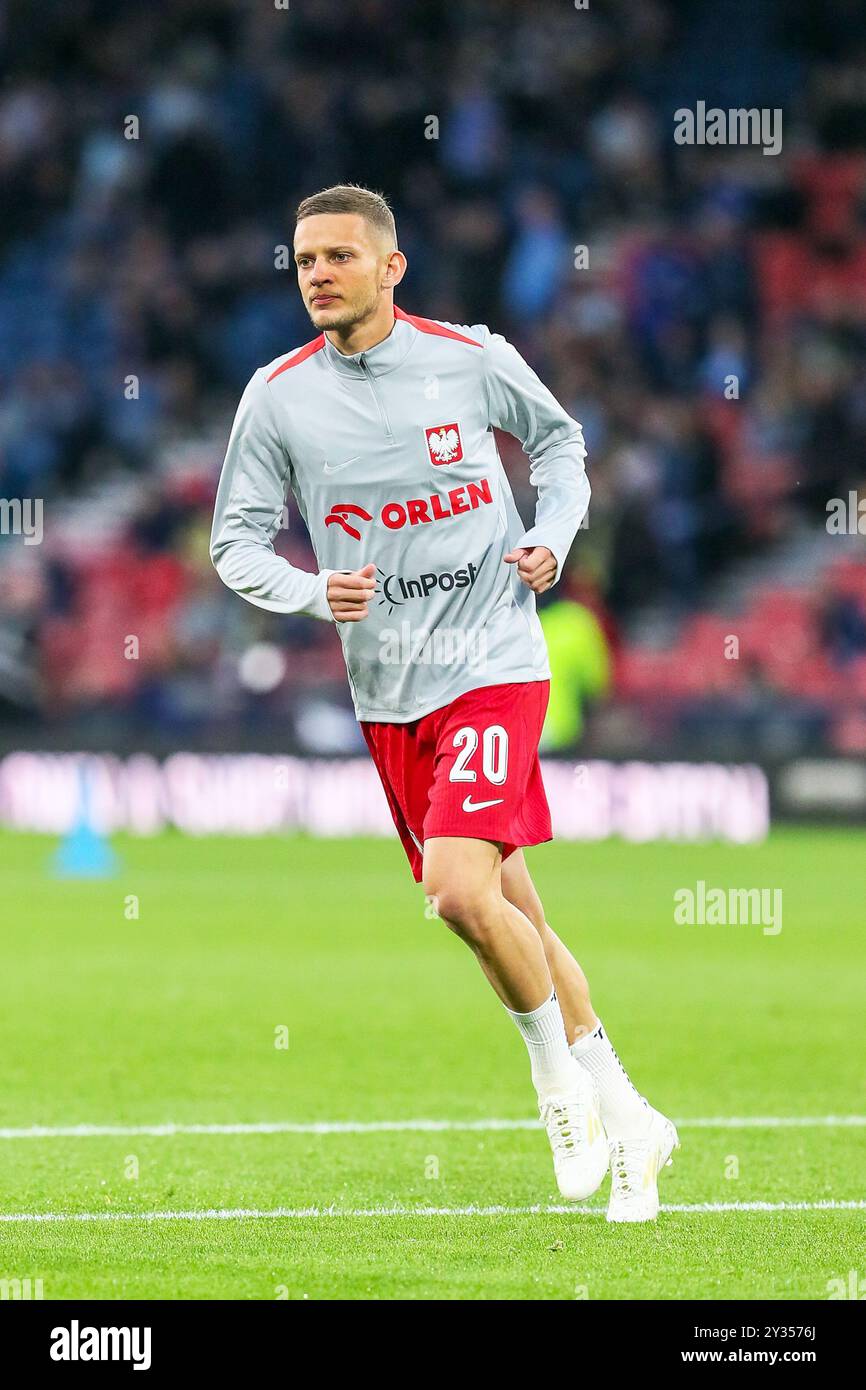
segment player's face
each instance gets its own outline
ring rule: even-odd
[[[294,253],[300,291],[313,323],[317,329],[346,331],[369,317],[376,309],[385,286],[390,250],[364,218],[356,214],[317,214],[305,218],[297,225],[294,241]]]

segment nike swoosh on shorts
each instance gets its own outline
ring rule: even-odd
[[[462,804],[462,809],[466,812],[472,812],[499,804],[503,802],[504,798],[473,803],[471,799],[471,795],[467,795]]]

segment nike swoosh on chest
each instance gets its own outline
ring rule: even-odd
[[[327,475],[336,473],[360,461],[361,455],[356,455],[340,463],[332,464],[326,460],[323,465],[323,472]]]

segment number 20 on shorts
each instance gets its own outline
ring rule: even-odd
[[[461,749],[448,776],[451,782],[477,782],[477,771],[469,766],[481,742],[481,763],[484,776],[491,784],[500,785],[506,781],[508,757],[508,733],[502,726],[493,724],[482,730],[480,740],[478,731],[470,726],[461,727],[453,736],[453,747]]]

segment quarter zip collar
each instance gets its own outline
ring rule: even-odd
[[[357,378],[368,376],[381,376],[401,366],[418,335],[418,331],[396,306],[393,326],[387,337],[372,347],[350,355],[340,354],[325,334],[324,349],[325,358],[331,367],[342,374]]]

